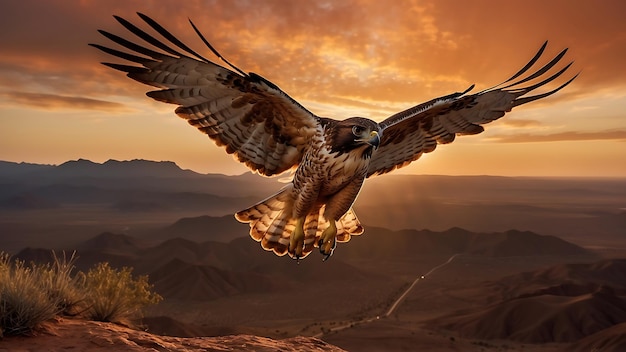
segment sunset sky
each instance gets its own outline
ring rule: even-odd
[[[488,125],[482,135],[461,137],[397,172],[403,173],[465,175],[626,177],[626,1],[490,1],[382,1],[378,0],[310,1],[275,0],[271,1],[176,1],[82,0],[66,1],[0,0],[0,160],[52,164],[80,158],[96,161],[142,159],[175,161],[179,166],[204,173],[240,174],[248,170],[173,113],[174,106],[153,101],[144,94],[151,88],[126,78],[122,73],[98,64],[102,61],[122,62],[86,45],[90,43],[109,44],[96,30],[101,29],[132,38],[111,15],[118,15],[146,28],[136,14],[137,10],[153,18],[201,54],[212,57],[186,21],[190,17],[210,42],[230,61],[246,71],[260,73],[317,115],[341,119],[359,115],[379,121],[396,112],[441,95],[461,91],[475,82],[477,91],[501,82],[526,64],[545,40],[549,40],[545,62],[567,46],[566,62],[575,61],[567,77],[582,73],[568,88],[544,100],[520,107],[500,120]]]

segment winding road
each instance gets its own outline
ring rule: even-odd
[[[387,311],[383,316],[385,318],[390,316],[397,309],[400,304],[409,293],[419,281],[424,279],[433,273],[437,270],[449,264],[456,258],[461,254],[454,254],[445,262],[436,266],[431,269],[426,273],[418,276],[406,290],[398,297]],[[381,319],[380,315],[375,317],[366,318],[359,320],[353,321],[349,323],[331,328],[326,332],[321,332],[312,336],[316,338],[320,338],[326,334],[331,332],[335,332],[343,330],[354,326],[372,322]]]

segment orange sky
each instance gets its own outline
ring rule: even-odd
[[[131,159],[169,160],[199,172],[238,174],[248,170],[173,113],[173,106],[153,101],[144,95],[149,88],[128,79],[122,74],[97,63],[113,60],[86,43],[110,44],[95,31],[102,28],[121,35],[128,33],[110,16],[116,14],[140,24],[136,11],[148,14],[205,56],[211,55],[194,34],[186,19],[190,17],[218,50],[240,68],[262,74],[316,114],[340,119],[362,115],[380,121],[389,115],[435,97],[462,90],[476,82],[477,91],[500,82],[523,66],[547,38],[550,42],[546,52],[551,56],[568,46],[567,60],[575,60],[571,73],[583,72],[575,82],[554,96],[516,109],[502,119],[487,126],[484,134],[459,138],[453,143],[440,148],[398,172],[425,174],[474,174],[540,176],[626,176],[626,21],[626,1],[607,1],[391,1],[366,0],[356,1],[143,1],[113,0],[37,1],[3,1],[0,7],[0,160],[56,164],[72,159],[85,158],[100,162],[110,159],[126,160]]]

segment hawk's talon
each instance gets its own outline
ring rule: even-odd
[[[335,250],[331,250],[331,252],[327,254],[326,253],[322,259],[323,263],[324,262],[329,259],[332,255],[334,251]],[[324,254],[323,252],[322,254]]]
[[[320,253],[326,257],[324,260],[328,259],[333,253],[335,248],[336,248],[336,242],[334,238],[333,237],[332,241],[328,241],[324,243],[321,243],[319,247],[320,249]]]
[[[298,261],[303,258],[304,242],[304,238],[305,236],[303,226],[304,222],[304,218],[298,218],[295,228],[290,238],[290,242],[288,251],[293,259]]]
[[[332,255],[337,243],[336,238],[337,230],[335,221],[331,220],[329,227],[325,229],[322,233],[318,242],[318,246],[321,254],[325,256],[323,259],[325,261]]]

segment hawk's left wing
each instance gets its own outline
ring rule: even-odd
[[[254,171],[267,176],[278,174],[296,167],[302,158],[304,149],[315,134],[319,132],[320,119],[303,107],[272,83],[258,75],[244,72],[223,59],[206,40],[191,22],[192,27],[208,47],[233,70],[218,65],[203,57],[188,47],[149,17],[138,13],[143,20],[171,44],[167,44],[119,17],[115,17],[124,27],[151,47],[141,45],[100,29],[102,35],[132,52],[125,52],[95,44],[91,45],[107,53],[135,64],[131,65],[103,63],[108,66],[127,73],[127,77],[161,89],[148,92],[148,96],[157,100],[178,105],[176,113],[201,131],[205,133],[220,146]]]
[[[404,166],[416,160],[424,153],[432,152],[438,144],[443,144],[453,142],[456,135],[468,135],[481,133],[484,129],[481,125],[491,122],[503,116],[514,107],[554,94],[572,81],[576,75],[557,88],[545,93],[533,96],[523,97],[527,93],[552,81],[565,72],[572,63],[568,64],[560,70],[537,83],[524,87],[519,86],[531,80],[540,78],[561,60],[567,49],[558,54],[555,58],[538,70],[527,77],[503,87],[497,87],[514,80],[528,71],[540,57],[546,47],[547,41],[531,61],[511,78],[497,86],[472,95],[466,95],[473,87],[461,92],[438,98],[393,115],[380,123],[383,132],[380,145],[372,157],[368,171],[368,176],[383,174]]]

